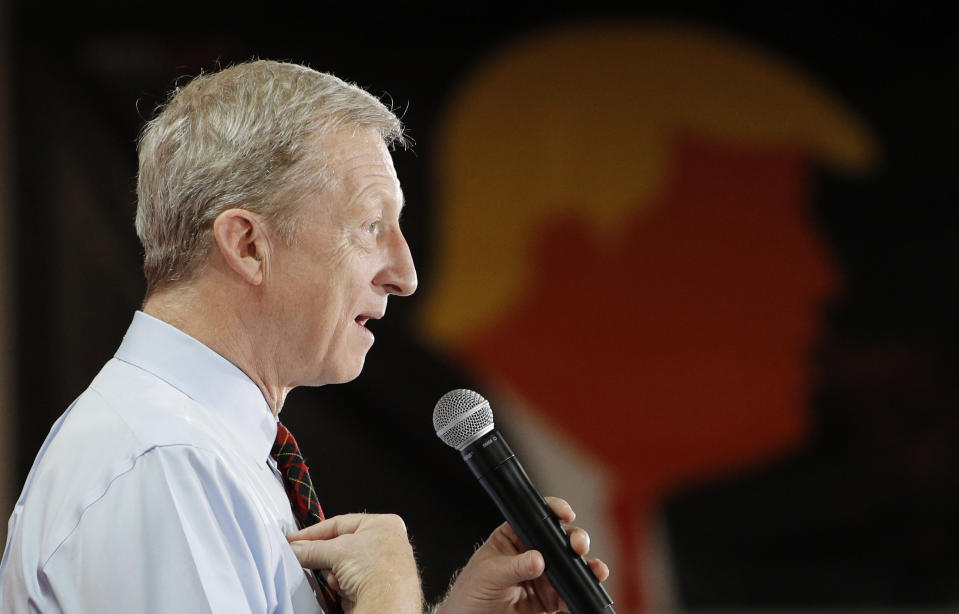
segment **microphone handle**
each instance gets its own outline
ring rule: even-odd
[[[615,614],[610,596],[595,577],[584,558],[574,552],[569,543],[569,537],[555,514],[533,485],[525,471],[501,434],[494,429],[461,451],[464,460],[527,548],[540,551],[546,563],[546,575],[572,614]]]

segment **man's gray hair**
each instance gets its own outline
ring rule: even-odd
[[[373,128],[389,146],[406,143],[400,119],[378,99],[365,91],[334,76],[299,65],[260,60],[233,66],[218,72],[198,76],[185,86],[176,88],[159,114],[145,125],[139,141],[136,230],[145,251],[144,267],[148,298],[155,290],[192,279],[202,267],[212,243],[212,223],[221,212],[236,206],[263,215],[287,244],[293,241],[298,205],[307,195],[320,192],[331,179],[324,153],[316,149],[314,136],[342,129]]]

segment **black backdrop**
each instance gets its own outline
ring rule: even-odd
[[[394,157],[409,202],[404,223],[424,289],[429,285],[431,196],[428,181],[437,114],[462,75],[499,44],[534,29],[578,20],[663,19],[706,26],[756,44],[804,69],[859,111],[879,133],[887,162],[878,178],[863,186],[824,180],[816,219],[843,267],[845,288],[828,309],[822,344],[818,446],[834,451],[855,448],[861,424],[871,423],[894,458],[913,439],[932,454],[929,471],[910,481],[898,501],[921,495],[925,506],[954,512],[959,441],[955,401],[956,217],[952,168],[957,131],[956,36],[944,15],[916,3],[820,4],[651,3],[631,8],[596,3],[561,10],[544,3],[414,9],[399,3],[336,4],[186,3],[149,6],[101,2],[70,9],[20,1],[11,10],[15,182],[18,267],[18,475],[22,480],[49,426],[113,352],[143,294],[139,246],[133,231],[135,139],[140,126],[176,80],[253,56],[305,62],[392,97],[418,145]],[[328,513],[358,510],[400,512],[406,519],[421,559],[428,594],[441,593],[452,571],[496,522],[496,515],[453,454],[434,439],[428,418],[439,394],[471,381],[440,357],[419,346],[408,329],[417,298],[392,301],[389,321],[376,326],[378,339],[363,375],[351,385],[293,392],[283,415],[324,477],[318,480]],[[846,593],[798,596],[787,591],[764,597],[762,604],[947,604],[959,600],[959,575],[935,592],[916,575],[895,595],[852,585]],[[944,517],[908,519],[933,524],[940,543],[959,547],[956,531]],[[956,554],[938,551],[931,565],[953,570]],[[864,361],[891,357],[891,366],[861,374]],[[681,526],[689,502],[680,494],[673,508]],[[889,400],[888,383],[902,380],[899,404]],[[729,605],[723,596],[706,597],[700,605]],[[877,417],[867,415],[875,399],[884,399]],[[797,566],[813,566],[799,552]]]

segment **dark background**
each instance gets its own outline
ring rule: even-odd
[[[640,9],[596,4],[561,10],[544,3],[416,10],[400,4],[368,3],[349,8],[312,3],[198,3],[149,6],[103,2],[67,9],[20,1],[9,8],[13,172],[18,265],[18,489],[49,426],[111,356],[143,295],[139,245],[133,230],[136,135],[175,82],[252,56],[303,62],[389,96],[418,144],[394,157],[409,202],[403,220],[424,291],[430,283],[430,164],[438,114],[463,75],[500,44],[536,29],[583,20],[670,20],[717,30],[767,50],[806,71],[873,125],[883,149],[884,167],[869,181],[854,184],[823,175],[812,216],[828,241],[844,275],[843,290],[825,306],[816,359],[816,434],[808,449],[769,468],[679,492],[664,508],[676,552],[681,598],[690,606],[950,605],[959,603],[959,533],[952,522],[957,516],[959,417],[956,405],[957,218],[953,166],[959,129],[955,23],[939,11],[915,3],[823,4],[648,3]],[[499,520],[455,454],[435,439],[430,424],[431,407],[444,391],[472,383],[449,362],[419,346],[408,326],[418,298],[391,301],[390,319],[376,325],[377,341],[363,374],[354,384],[293,392],[283,413],[312,463],[326,512],[397,511],[405,517],[419,554],[429,596],[443,592],[450,574]],[[809,510],[784,510],[776,504],[798,489],[811,501]],[[697,572],[708,557],[719,558],[729,577],[709,577]],[[745,531],[764,536],[752,550],[731,537]]]

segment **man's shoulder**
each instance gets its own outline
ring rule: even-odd
[[[217,425],[200,405],[158,377],[120,360],[111,359],[54,427],[36,461],[33,489],[40,483],[47,485],[62,482],[60,493],[73,491],[77,502],[89,500],[103,493],[117,477],[133,469],[140,457],[162,447],[168,452],[197,456],[218,455]],[[76,491],[79,487],[89,489],[85,494]]]
[[[115,446],[125,448],[128,454],[137,456],[157,446],[174,446],[178,445],[206,448],[216,447],[220,425],[208,410],[159,377],[136,366],[113,358],[103,368],[80,397],[65,419],[64,429],[75,432],[82,437],[87,433],[94,435],[91,439],[103,439],[106,433],[112,438]]]
[[[215,467],[227,463],[207,431],[214,430],[202,420],[203,408],[162,380],[127,363],[114,359],[107,363],[90,385],[54,426],[38,456],[11,519],[20,556],[31,569],[48,560],[66,539],[77,530],[88,510],[100,506],[109,493],[121,488],[122,498],[138,500],[165,467],[172,466],[178,471],[185,466]],[[167,464],[142,462],[161,450]]]
[[[118,477],[136,471],[139,459],[161,448],[164,453],[206,458],[218,457],[225,462],[222,442],[218,440],[218,426],[200,405],[159,378],[130,364],[112,358],[55,426],[37,457],[28,488],[32,497],[46,501],[54,500],[78,512],[104,494]]]

